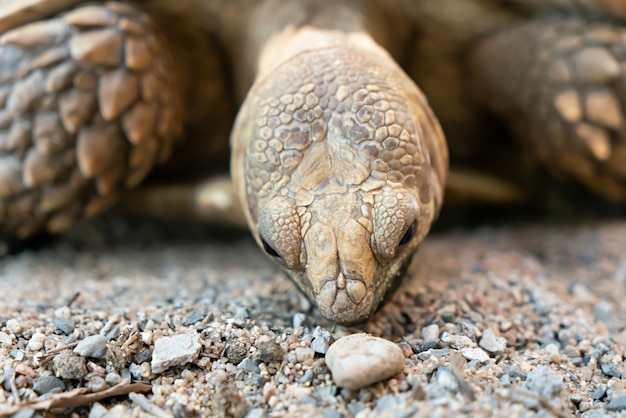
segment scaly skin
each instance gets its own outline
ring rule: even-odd
[[[345,33],[304,27],[298,30],[287,29],[262,52],[260,73],[240,110],[232,137],[232,173],[250,226],[259,245],[278,261],[297,284],[317,305],[325,317],[339,323],[355,323],[369,317],[397,282],[397,278],[428,231],[441,206],[447,165],[447,150],[443,135],[421,92],[384,51],[364,33]]]

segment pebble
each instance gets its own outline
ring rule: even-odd
[[[549,400],[558,396],[561,390],[563,383],[562,377],[554,372],[548,366],[542,366],[537,368],[528,374],[524,387],[529,390],[539,394]]]
[[[626,410],[626,395],[619,397],[615,399],[612,399],[610,403],[606,406],[606,410],[612,411],[625,410]]]
[[[403,370],[405,363],[405,359],[401,349],[396,344],[384,339],[360,333],[346,336],[339,339],[331,345],[326,354],[326,363],[332,374],[333,380],[338,386],[353,390],[356,390],[391,377]]]
[[[559,347],[555,344],[550,344],[546,345],[544,349],[547,355],[548,359],[551,363],[559,364],[561,363],[560,352]]]
[[[64,334],[64,335],[68,335],[72,333],[73,332],[75,328],[75,324],[73,320],[68,318],[57,318],[52,320],[52,323],[56,326],[57,330]]]
[[[297,362],[302,363],[308,360],[313,359],[315,355],[315,351],[310,348],[302,347],[300,348],[296,348],[295,353],[295,357]]]
[[[491,353],[501,353],[505,350],[506,346],[506,339],[502,337],[497,337],[491,328],[487,328],[483,333],[482,337],[479,342],[479,346]]]
[[[432,324],[430,325],[422,328],[421,335],[424,341],[440,340],[439,339],[439,326],[436,324]]]
[[[183,324],[185,326],[189,326],[201,321],[206,317],[206,313],[201,312],[197,311],[193,311],[188,315]]]
[[[613,377],[620,378],[621,374],[620,370],[617,367],[617,366],[611,363],[602,363],[600,367],[604,375],[611,377]]]
[[[0,345],[4,345],[9,346],[13,343],[13,339],[12,336],[4,332],[0,332]]]
[[[471,360],[475,360],[480,363],[483,363],[489,360],[489,356],[483,349],[479,348],[466,348],[461,351],[462,355],[467,359],[471,361]]]
[[[27,350],[32,351],[38,351],[43,349],[46,338],[46,335],[38,332],[36,332],[31,337],[27,346]]]
[[[7,320],[6,324],[6,328],[12,333],[15,334],[19,334],[22,330],[21,323],[17,320],[12,318],[12,319]]]
[[[282,361],[285,353],[280,344],[275,341],[269,340],[271,341],[261,341],[256,345],[257,351],[255,354],[255,358],[265,363],[276,362]]]
[[[234,344],[228,344],[224,350],[224,354],[230,363],[237,365],[243,361],[248,355],[248,350],[244,347]]]
[[[313,333],[313,339],[310,345],[310,348],[317,353],[322,354],[326,354],[328,349],[331,344],[333,339],[328,331],[318,326],[315,329]]]
[[[194,360],[198,355],[202,346],[200,343],[200,336],[196,333],[189,333],[187,334],[182,334],[171,337],[164,337],[156,341],[153,352],[151,366],[153,373],[161,373],[173,366],[183,365]]]
[[[256,361],[251,358],[247,357],[249,358],[246,358],[237,365],[237,368],[243,370],[250,372],[256,373],[260,372],[260,369]]]
[[[459,335],[453,334],[447,332],[443,332],[441,336],[441,341],[446,344],[452,348],[457,349],[462,349],[468,347],[472,347],[476,344],[468,337],[463,335]]]
[[[53,364],[56,376],[63,379],[82,379],[86,376],[88,372],[86,367],[86,363],[84,358],[74,354],[71,350],[65,350],[54,357]]]
[[[65,390],[65,385],[62,380],[54,376],[41,376],[33,380],[33,389],[37,394],[42,395],[53,391],[57,391],[61,392]]]
[[[78,343],[73,352],[83,357],[96,358],[105,358],[107,351],[107,339],[104,335],[95,335],[89,336]]]

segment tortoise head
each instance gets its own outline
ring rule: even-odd
[[[439,209],[447,163],[447,149],[439,126],[418,89],[386,54],[353,47],[333,46],[306,51],[288,59],[272,71],[257,79],[240,110],[231,139],[232,151],[231,170],[250,227],[256,240],[269,256],[280,264],[299,287],[319,308],[326,318],[344,324],[359,322],[369,317],[398,283],[419,243],[427,233]]]

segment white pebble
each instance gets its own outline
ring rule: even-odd
[[[43,349],[46,338],[46,335],[38,332],[37,332],[32,335],[32,336],[27,346],[27,350],[30,351],[38,351]]]
[[[352,390],[356,390],[391,377],[402,371],[405,365],[405,359],[401,349],[395,344],[384,339],[360,333],[346,336],[338,340],[330,346],[326,355],[326,363],[332,374],[334,382],[339,386]]]
[[[481,340],[479,342],[480,347],[491,353],[500,353],[504,351],[506,347],[506,340],[502,337],[497,337],[491,328],[487,328],[483,333]]]
[[[17,320],[12,318],[13,319],[9,319],[6,323],[6,327],[11,333],[16,334],[20,333],[22,330],[21,324]]]
[[[153,352],[151,365],[152,373],[160,373],[171,367],[185,364],[194,360],[198,355],[202,346],[200,343],[200,337],[198,333],[190,334],[183,334],[170,337],[164,337],[156,341]]]
[[[464,357],[469,360],[475,360],[480,363],[483,363],[489,360],[489,356],[483,349],[479,348],[464,348],[461,352]]]

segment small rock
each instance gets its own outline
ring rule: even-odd
[[[284,356],[284,352],[279,343],[275,341],[271,340],[269,341],[264,341],[260,342],[256,345],[257,351],[255,354],[255,358],[265,363],[276,362],[282,361]]]
[[[70,318],[57,318],[52,320],[52,323],[56,326],[57,330],[64,334],[64,335],[68,335],[72,333],[75,329],[75,325],[74,321]]]
[[[224,354],[231,364],[237,365],[243,361],[248,355],[248,350],[244,347],[234,344],[228,344],[225,349]]]
[[[134,361],[137,363],[141,364],[141,363],[149,361],[151,357],[151,353],[150,350],[146,349],[147,350],[142,351],[136,355]]]
[[[11,333],[15,334],[19,334],[22,330],[21,323],[17,320],[12,318],[6,321],[6,327]]]
[[[121,330],[119,326],[116,326],[106,333],[106,337],[108,341],[111,341],[116,339],[120,336],[121,332]]]
[[[602,363],[601,366],[602,373],[607,376],[612,377],[620,378],[621,374],[620,370],[617,367],[617,366],[611,363]]]
[[[482,337],[479,342],[480,347],[491,353],[501,353],[505,350],[506,346],[506,339],[502,337],[497,337],[491,328],[487,328],[483,333]]]
[[[156,341],[153,352],[151,365],[152,373],[161,373],[173,366],[183,365],[194,360],[198,355],[202,346],[200,343],[200,336],[196,333],[189,333],[168,337],[164,337]]]
[[[615,399],[612,399],[610,403],[606,406],[606,410],[612,411],[625,410],[626,410],[626,395],[619,397]]]
[[[292,327],[295,329],[301,327],[305,327],[307,326],[309,321],[308,320],[307,315],[303,313],[295,313],[292,319]]]
[[[29,341],[27,346],[27,350],[32,351],[38,351],[43,349],[46,338],[46,335],[42,333],[36,332],[31,337]]]
[[[593,399],[598,401],[605,397],[607,390],[607,385],[603,384],[599,384],[593,396]]]
[[[597,321],[602,322],[606,325],[610,332],[616,332],[618,328],[616,321],[616,315],[615,308],[613,304],[607,301],[600,301],[593,306],[593,315]]]
[[[68,350],[64,350],[56,356],[53,361],[53,366],[57,377],[64,379],[82,379],[87,375],[88,371],[87,371],[85,358],[79,356]]]
[[[8,346],[12,345],[13,341],[13,340],[12,336],[4,332],[0,332],[0,345],[4,345]]]
[[[55,309],[54,313],[54,317],[58,319],[69,319],[71,316],[71,311],[69,307],[68,306],[65,306]]]
[[[299,347],[301,348],[296,348],[295,353],[296,362],[301,363],[314,358],[315,354],[314,350],[310,348]]]
[[[88,418],[102,418],[108,411],[103,405],[97,402],[96,403],[92,405]]]
[[[437,384],[441,387],[451,392],[458,392],[458,381],[452,373],[448,367],[443,366],[438,368],[435,374]]]
[[[464,357],[469,360],[475,360],[480,363],[483,363],[489,360],[489,356],[483,349],[479,348],[464,348],[461,352]]]
[[[607,412],[603,409],[599,409],[587,410],[590,408],[586,405],[586,401],[581,402],[581,404],[585,404],[584,406],[586,407],[585,412],[581,414],[581,418],[610,418],[610,415],[606,413]]]
[[[439,326],[435,324],[432,324],[423,328],[422,329],[421,334],[424,341],[439,340]]]
[[[320,354],[326,354],[326,353],[332,342],[332,337],[328,331],[320,327],[316,327],[313,333],[313,339],[310,345],[311,349]]]
[[[189,326],[201,321],[206,317],[206,313],[196,311],[192,311],[186,318],[183,324],[185,326]]]
[[[266,416],[265,410],[261,408],[254,408],[249,410],[245,417],[246,418],[265,418]]]
[[[446,344],[450,347],[456,349],[461,349],[475,346],[475,343],[469,337],[462,335],[451,334],[447,332],[443,332],[441,336],[441,341]]]
[[[74,349],[74,353],[75,353],[83,357],[96,358],[105,358],[107,351],[107,338],[104,336],[99,334],[86,337],[81,341],[78,344]]]
[[[251,358],[248,357],[241,361],[237,366],[238,369],[244,370],[249,372],[258,373],[260,372],[260,369],[256,361]]]
[[[561,363],[560,352],[559,347],[555,344],[550,344],[546,345],[544,349],[547,355],[548,359],[551,363],[559,364]]]
[[[61,392],[65,390],[65,384],[58,378],[54,376],[42,376],[33,380],[33,389],[37,394],[42,395],[53,391],[57,391]]]
[[[96,375],[90,377],[86,385],[86,387],[90,389],[93,392],[100,392],[106,389],[107,389],[108,386],[104,378],[100,376]]]
[[[333,379],[337,385],[348,389],[355,390],[389,378],[400,372],[404,368],[405,359],[401,349],[395,344],[384,339],[365,334],[353,334],[341,338],[331,345],[326,355],[326,363],[332,374]]]
[[[524,387],[529,390],[539,394],[549,400],[558,396],[561,390],[563,383],[562,377],[554,372],[548,366],[543,366],[537,368],[528,374]]]

